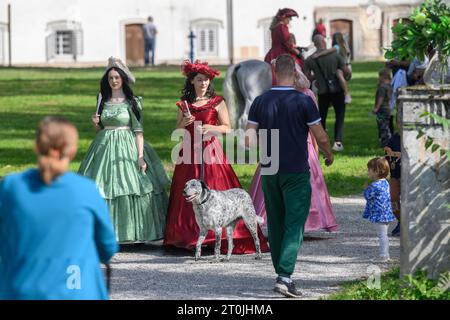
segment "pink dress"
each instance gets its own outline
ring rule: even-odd
[[[338,227],[332,207],[327,188],[320,165],[320,162],[313,143],[314,138],[309,133],[308,138],[308,159],[311,175],[310,179],[312,192],[311,195],[311,202],[310,211],[305,226],[305,232],[315,231],[317,230],[336,231]],[[257,215],[263,217],[264,221],[262,228],[266,230],[267,226],[266,212],[263,193],[261,183],[260,166],[259,164],[253,178],[249,192],[252,198],[256,211]],[[305,81],[309,82],[301,72],[298,81],[299,86],[298,90],[311,97],[317,106],[316,98],[313,92],[308,88],[309,86]]]

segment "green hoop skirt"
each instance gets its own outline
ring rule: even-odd
[[[100,130],[89,148],[79,170],[80,174],[92,178],[96,183],[109,208],[117,239],[120,243],[127,242],[150,241],[163,239],[168,202],[168,197],[166,189],[170,181],[156,152],[144,141],[144,158],[148,166],[147,172],[143,173],[139,168],[135,136],[130,129]]]

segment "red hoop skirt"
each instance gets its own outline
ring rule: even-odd
[[[199,229],[195,219],[192,204],[186,201],[182,194],[186,182],[192,179],[199,179],[201,168],[199,164],[190,164],[181,163],[176,165],[172,181],[164,242],[164,246],[174,246],[194,250],[199,234]],[[241,188],[240,183],[236,175],[223,152],[222,146],[216,137],[212,137],[210,141],[204,141],[203,146],[204,150],[208,150],[207,154],[210,158],[208,162],[204,164],[204,180],[210,189],[219,190],[227,190],[233,188]],[[241,219],[236,226],[233,236],[233,241],[234,245],[233,254],[248,254],[256,252],[253,238]],[[219,103],[223,101],[223,97],[217,96],[210,100],[207,104],[201,107],[195,107],[189,104],[189,109],[196,119],[195,121],[202,121],[203,124],[217,125],[218,121],[218,114],[215,108]],[[215,244],[214,232],[210,230],[203,244],[213,248]],[[268,252],[269,250],[267,242],[264,238],[260,228],[258,226],[258,233],[261,245],[262,252]],[[222,237],[221,250],[222,254],[227,254],[227,243],[225,230],[223,230]],[[194,148],[193,144],[188,142],[186,147],[191,149],[191,163],[194,158]],[[194,135],[194,124],[190,124],[187,128],[192,138]],[[183,151],[181,150],[179,156],[183,157]],[[221,159],[221,163],[213,163]],[[188,139],[184,139],[184,143]]]

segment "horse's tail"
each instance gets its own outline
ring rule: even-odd
[[[236,74],[240,67],[240,63],[229,66],[223,84],[223,91],[227,104],[230,120],[234,128],[238,128],[238,120],[240,116],[240,105],[245,104],[244,98],[241,93]]]

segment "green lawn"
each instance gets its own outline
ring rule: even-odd
[[[375,273],[368,279],[366,278],[361,280],[349,281],[341,284],[341,289],[337,292],[325,298],[327,300],[450,300],[450,292],[448,287],[450,280],[450,272],[441,273],[437,280],[428,279],[426,270],[419,270],[414,275],[400,276],[400,267],[396,267],[380,275],[379,281],[377,283]]]
[[[76,171],[87,149],[95,134],[90,123],[90,115],[95,111],[96,95],[99,89],[99,81],[103,72],[103,68],[77,69],[28,68],[0,68],[0,176],[34,166],[35,158],[32,149],[34,131],[41,118],[46,115],[63,115],[76,124],[80,132],[80,142],[78,155],[70,168]],[[379,61],[353,64],[353,78],[350,84],[353,102],[347,109],[344,136],[345,152],[336,155],[334,166],[324,169],[325,176],[331,195],[336,196],[359,193],[366,178],[366,164],[369,158],[383,153],[378,146],[377,133],[375,119],[369,116],[373,103],[377,79],[377,71],[383,66]],[[172,147],[178,142],[170,141],[170,135],[175,126],[176,112],[175,102],[179,98],[184,80],[179,71],[179,67],[166,67],[153,70],[137,69],[132,70],[137,79],[133,92],[144,97],[145,138],[155,149],[162,159],[170,175],[174,172],[170,157]],[[248,188],[256,166],[252,165],[233,165],[244,187]],[[222,74],[215,82],[216,90],[220,95],[225,68],[221,68]],[[334,125],[334,113],[331,108],[329,115],[328,126],[331,132]]]

